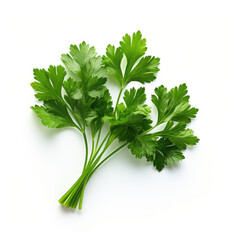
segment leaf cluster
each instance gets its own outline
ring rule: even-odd
[[[36,92],[35,96],[39,101],[43,101],[43,106],[38,106],[32,107],[45,126],[58,128],[72,126],[78,126],[83,132],[86,126],[90,126],[93,132],[93,136],[100,129],[103,124],[102,118],[105,116],[111,115],[113,111],[111,97],[109,91],[106,87],[105,84],[107,80],[102,67],[102,58],[96,54],[95,48],[90,46],[83,42],[79,46],[73,45],[70,46],[70,54],[62,54],[62,60],[65,66],[49,67],[48,71],[41,69],[34,69],[34,75],[35,81],[31,85]],[[68,76],[65,70],[66,67],[68,74]],[[75,121],[72,119],[74,115]]]
[[[186,128],[187,124],[191,122],[191,119],[195,118],[198,111],[195,107],[193,109],[189,103],[189,97],[187,94],[187,88],[186,84],[183,84],[178,87],[172,88],[169,92],[163,85],[155,89],[155,94],[152,95],[152,101],[156,108],[158,113],[158,117],[155,126],[148,128],[148,130],[136,136],[133,142],[128,147],[135,156],[139,158],[146,157],[147,161],[153,162],[154,165],[159,171],[163,169],[165,165],[170,165],[184,159],[182,151],[186,149],[188,145],[191,146],[196,145],[199,140],[194,134],[193,130]],[[165,124],[164,130],[153,132],[153,129],[161,124]]]
[[[123,94],[123,101],[120,102],[121,94],[126,86],[131,82],[149,83],[154,80],[159,69],[160,59],[153,56],[145,56],[146,50],[146,41],[139,30],[131,36],[127,34],[123,37],[119,47],[108,45],[104,56],[98,56],[95,49],[84,42],[79,45],[71,45],[69,53],[61,56],[64,66],[51,66],[47,69],[34,69],[34,76],[35,80],[31,85],[36,92],[35,96],[38,101],[43,101],[42,105],[36,105],[32,108],[45,126],[52,128],[75,127],[85,134],[85,129],[90,126],[93,140],[97,132],[101,132],[102,124],[109,123],[109,136],[112,140],[116,139],[127,144],[132,154],[139,158],[145,157],[150,162],[160,171],[164,166],[178,162],[184,158],[182,152],[186,147],[195,145],[199,140],[194,134],[192,130],[187,128],[187,124],[196,116],[198,109],[191,107],[187,93],[187,85],[183,84],[168,91],[163,85],[157,88],[152,96],[152,103],[156,107],[158,115],[155,125],[152,125],[151,114],[151,107],[145,104],[146,96],[144,87],[127,89]],[[112,103],[112,98],[106,84],[110,76],[121,86],[115,109]],[[165,123],[163,130],[154,132],[155,127]]]

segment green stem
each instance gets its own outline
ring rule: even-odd
[[[161,124],[162,124],[162,122],[158,122],[160,123],[157,123],[152,127],[145,131],[140,134],[141,136],[144,135],[152,130]]]
[[[83,185],[82,185],[80,197],[79,204],[79,210],[81,210],[82,206],[83,197],[85,189],[85,187],[90,178],[95,171],[108,159],[117,152],[127,145],[129,143],[126,143],[122,145],[116,149],[112,152],[99,163],[85,178],[83,181],[84,181]]]
[[[58,201],[65,206],[74,208],[75,209],[78,203],[80,198],[82,185],[84,182],[85,177],[93,170],[96,164],[95,162],[93,165],[87,165],[86,169],[83,170],[82,174],[74,185],[71,189],[71,191],[66,194],[67,195],[63,197]]]
[[[94,160],[101,149],[106,140],[109,141],[111,135],[110,134],[110,129],[107,134],[103,140],[101,144],[97,150],[95,148],[94,154],[91,161],[88,162],[90,163]],[[114,111],[114,115],[116,112],[117,106],[120,100],[121,95],[124,88],[122,87],[119,92],[115,107]],[[101,132],[102,127],[99,131],[99,132],[96,148],[97,148]]]
[[[80,177],[78,179],[68,191],[59,199],[59,203],[67,207],[77,208],[76,207],[80,197],[81,192],[81,188],[83,183],[84,178],[92,171],[102,156],[109,146],[109,145],[110,144],[106,145],[101,153],[93,163],[91,162],[94,160],[90,159],[89,160],[88,164],[85,164],[85,166]],[[104,141],[106,141],[108,134],[107,134]],[[100,149],[104,142],[102,142],[101,146],[98,148]],[[96,157],[96,153],[93,157],[95,158]],[[85,137],[87,136],[84,133]]]
[[[94,150],[94,154],[96,152],[99,142],[101,134],[102,127],[101,127],[98,133],[97,142]]]
[[[81,189],[80,197],[78,209],[81,210],[82,208],[83,197],[84,195],[85,187],[88,181],[92,174],[90,174],[86,179],[84,182],[84,183]]]
[[[83,134],[85,145],[85,156],[84,169],[86,168],[88,156],[88,143],[85,131],[84,130]]]
[[[69,196],[72,192],[83,179],[84,176],[87,171],[88,168],[86,168],[82,173],[82,174],[72,186],[59,200],[60,203],[66,206],[67,206],[66,203],[66,202],[69,197]]]
[[[92,157],[93,158],[89,160],[89,163],[90,165],[97,156],[103,145],[107,139],[110,134],[110,130],[105,137],[100,145],[93,155]]]
[[[85,168],[83,170],[82,174],[72,187],[64,194],[62,198],[60,198],[59,203],[60,203],[65,206],[74,208],[75,209],[81,197],[82,188],[83,186],[85,177],[89,175],[94,169],[100,160],[102,156],[111,144],[112,142],[113,141],[108,139],[108,140],[104,148],[101,153],[94,162],[92,159],[89,159],[89,161]],[[93,156],[94,158],[97,156]],[[108,136],[107,134],[106,138]]]
[[[93,133],[92,127],[91,129],[92,143],[92,147],[91,154],[89,160],[91,159],[94,153],[95,145],[95,135]]]
[[[92,173],[94,173],[96,170],[98,168],[109,158],[124,147],[129,143],[126,143],[122,145],[116,149],[112,152],[99,163],[95,168]]]
[[[76,127],[83,133],[84,130],[81,124],[76,115],[66,102],[62,99],[64,98],[62,98],[60,99],[63,104],[65,105],[72,115],[78,124],[79,127]]]
[[[114,114],[116,114],[117,106],[119,103],[122,92],[124,88],[122,86],[121,88],[118,96],[115,107]]]

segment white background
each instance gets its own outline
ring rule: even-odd
[[[239,7],[236,1],[207,0],[197,1],[59,1],[1,1],[0,8],[1,35],[0,39],[1,85],[0,103],[1,109],[1,135],[0,201],[0,239],[165,239],[195,239],[240,239],[239,226],[240,209],[239,204],[240,163],[239,154],[239,44]],[[46,68],[51,64],[55,65],[60,64],[60,54],[68,52],[69,44],[78,44],[84,40],[90,44],[95,46],[99,54],[103,54],[108,43],[117,45],[125,33],[132,33],[140,29],[147,41],[149,55],[161,57],[160,71],[156,82],[146,85],[149,99],[155,86],[163,84],[170,88],[185,82],[188,86],[192,105],[200,109],[198,116],[190,126],[201,140],[197,146],[184,152],[186,159],[177,166],[165,169],[160,173],[144,160],[135,159],[126,148],[103,166],[91,179],[86,188],[82,211],[69,210],[59,205],[57,201],[79,176],[83,162],[84,154],[83,139],[76,130],[54,130],[45,128],[31,111],[30,106],[36,103],[29,83],[33,81],[32,68]],[[115,102],[117,89],[113,90]],[[156,111],[152,117],[156,119]]]

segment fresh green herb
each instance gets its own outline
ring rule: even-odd
[[[186,125],[196,116],[198,109],[190,107],[186,83],[174,88],[169,91],[163,86],[156,88],[151,100],[159,113],[155,126],[150,118],[151,108],[145,104],[146,99],[145,88],[124,90],[128,83],[135,81],[142,83],[148,83],[154,80],[159,69],[160,58],[145,56],[146,50],[146,39],[142,38],[142,34],[138,31],[131,36],[126,33],[118,48],[108,44],[105,56],[98,56],[94,48],[83,42],[79,46],[71,45],[69,54],[63,54],[61,59],[65,67],[61,66],[50,66],[48,70],[40,69],[34,69],[34,76],[35,80],[31,85],[36,92],[35,96],[38,100],[44,102],[42,106],[35,105],[31,108],[41,120],[43,125],[52,128],[74,127],[82,133],[85,144],[85,161],[81,176],[74,184],[59,200],[61,204],[68,207],[81,209],[85,187],[91,176],[104,162],[121,149],[127,146],[133,155],[139,158],[145,157],[147,161],[152,162],[156,169],[161,171],[165,165],[170,165],[184,159],[182,152],[188,145],[193,146],[199,141],[191,129],[187,129]],[[119,94],[114,108],[111,96],[105,84],[109,78],[114,79],[119,85]],[[106,151],[117,138],[120,146],[111,152]],[[110,130],[103,137],[102,128],[105,123]],[[153,132],[155,128],[162,124],[162,130]],[[87,136],[86,128],[90,128],[91,136]],[[120,98],[123,93],[123,102],[120,103]],[[126,66],[122,65],[125,60]]]

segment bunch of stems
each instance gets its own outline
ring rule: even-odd
[[[75,126],[83,135],[85,146],[85,160],[84,165],[81,176],[77,180],[69,190],[59,199],[59,203],[67,207],[75,208],[82,209],[82,204],[84,192],[87,183],[92,175],[104,162],[121,149],[127,145],[127,143],[122,144],[122,145],[114,150],[103,158],[104,154],[110,146],[114,140],[114,138],[111,134],[110,131],[106,134],[101,143],[100,144],[101,133],[102,133],[101,129],[94,135],[91,128],[92,142],[91,153],[89,154],[88,140],[86,133],[86,127],[79,122],[72,109],[64,102],[76,122]],[[116,112],[116,108],[119,102],[122,91],[121,89],[118,96],[114,112],[114,115]]]

